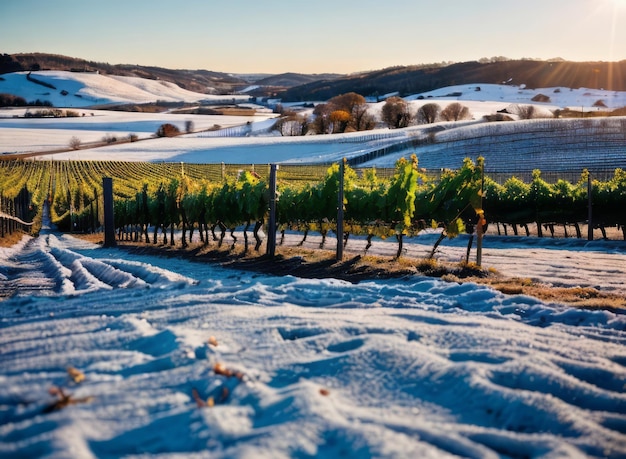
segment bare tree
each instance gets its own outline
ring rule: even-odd
[[[375,122],[372,116],[368,113],[366,101],[364,97],[354,92],[350,92],[336,96],[328,100],[326,104],[321,104],[316,106],[313,113],[314,117],[310,124],[311,129],[318,134],[334,133],[338,133],[373,129],[375,126]]]
[[[313,113],[314,117],[310,124],[310,128],[309,129],[313,131],[317,134],[326,134],[330,133],[330,126],[331,128],[330,114],[333,110],[332,106],[327,103],[323,104],[320,104],[315,107]]]
[[[443,120],[448,121],[457,121],[472,118],[468,108],[457,102],[453,102],[447,106],[441,111],[440,115]]]
[[[286,111],[283,116],[278,119],[274,127],[282,136],[301,136],[306,135],[308,127],[308,120],[306,116],[303,116],[292,111]]]
[[[353,126],[352,126],[355,131],[362,131],[374,129],[376,126],[376,121],[372,115],[368,111],[368,107],[366,103],[355,106],[352,111],[353,121]]]
[[[411,115],[408,103],[403,99],[394,95],[393,97],[388,98],[382,108],[382,115],[381,113],[382,120],[389,128],[393,129],[406,127],[410,125],[413,119],[412,115]]]
[[[441,111],[441,107],[435,103],[428,103],[419,108],[417,115],[419,123],[424,124],[430,124],[435,123],[438,119],[439,115]]]
[[[70,139],[69,143],[69,147],[74,150],[76,150],[80,149],[82,143],[80,139],[78,137],[74,136]]]
[[[519,119],[526,120],[535,118],[536,113],[535,106],[531,105],[523,105],[515,104],[508,109],[508,111],[514,114],[518,115]]]
[[[344,133],[350,122],[352,118],[351,113],[344,110],[338,109],[340,110],[335,110],[330,113],[329,118],[332,124],[332,129],[331,127],[333,133]]]

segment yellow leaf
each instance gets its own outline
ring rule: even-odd
[[[78,384],[79,383],[83,382],[85,379],[85,375],[79,370],[71,366],[67,368],[67,372],[68,374],[74,382]]]

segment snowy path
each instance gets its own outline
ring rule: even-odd
[[[85,256],[64,247],[63,239],[69,237],[47,234],[26,242],[21,250],[7,259],[0,273],[0,298],[9,296],[17,292],[21,295],[30,295],[63,294],[67,295],[121,288],[156,287],[177,282],[194,282],[181,276],[173,276],[168,272],[157,267],[134,262],[127,262],[123,260],[105,259],[100,260]]]
[[[174,284],[178,282],[194,283],[194,281],[181,276],[175,276],[170,272],[157,267],[137,262],[130,262],[119,259],[96,259],[88,255],[98,246],[83,242],[73,237],[56,232],[50,222],[49,208],[43,207],[42,226],[39,237],[35,238],[26,237],[16,246],[6,249],[0,248],[0,299],[15,294],[20,296],[39,295],[65,295],[80,294],[92,291],[105,291],[115,288],[124,288],[155,287]],[[87,255],[80,255],[75,249],[87,250]]]

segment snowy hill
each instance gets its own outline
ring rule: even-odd
[[[133,77],[61,71],[41,71],[37,72],[20,72],[5,74],[0,78],[0,93],[4,93],[22,97],[31,103],[36,100],[49,101],[56,107],[84,107],[98,105],[129,103],[147,103],[159,101],[171,102],[230,101],[235,100],[243,102],[248,100],[248,96],[229,95],[225,96],[203,94],[186,90],[170,82]]]
[[[513,171],[539,169],[546,170],[578,170],[584,168],[612,169],[626,166],[625,117],[578,119],[549,119],[500,123],[485,123],[482,117],[505,110],[514,113],[514,105],[534,104],[537,113],[550,117],[555,110],[569,108],[586,114],[626,106],[626,92],[587,89],[553,88],[530,89],[511,85],[474,84],[453,86],[407,97],[414,113],[422,104],[435,103],[443,107],[457,101],[468,107],[473,119],[469,121],[415,126],[404,129],[384,129],[344,134],[292,137],[268,136],[272,113],[258,113],[254,116],[191,115],[127,113],[76,108],[79,118],[51,119],[23,119],[24,109],[0,109],[0,153],[23,153],[67,148],[69,139],[76,136],[84,143],[95,142],[110,134],[119,138],[133,133],[144,139],[152,137],[158,126],[166,122],[176,124],[182,131],[186,122],[193,122],[197,130],[208,130],[219,124],[221,130],[196,133],[168,139],[152,139],[139,143],[114,144],[93,149],[84,149],[55,154],[54,159],[119,159],[141,161],[179,161],[201,163],[257,163],[286,162],[325,163],[337,161],[344,157],[361,166],[392,167],[398,158],[416,153],[423,168],[457,168],[465,157],[485,156],[490,169]],[[67,72],[36,72],[30,76],[54,86],[55,90],[27,80],[25,73],[9,74],[0,84],[0,88],[13,86],[32,99],[54,94],[56,106],[71,100],[86,104],[88,100],[127,101],[137,102],[149,100],[191,100],[212,96],[190,92],[163,81]],[[379,118],[384,102],[370,103],[369,111]],[[68,91],[67,97],[60,94],[62,90]],[[598,108],[599,100],[606,108]]]
[[[600,101],[608,110],[626,106],[626,91],[612,91],[601,89],[556,87],[531,89],[527,88],[523,85],[519,86],[504,84],[467,84],[447,87],[406,97],[406,100],[421,100],[425,99],[452,100],[461,102],[472,101],[508,102],[512,104],[531,104],[548,108],[568,108],[588,111],[593,110],[599,110]]]
[[[365,95],[382,95],[397,91],[404,95],[421,93],[457,84],[511,84],[533,88],[565,87],[570,88],[605,88],[611,90],[626,91],[626,60],[618,62],[595,62],[547,61],[522,59],[486,62],[463,62],[447,65],[430,65],[389,68],[350,75],[330,81],[319,81],[291,88],[280,94],[283,101],[326,100],[337,95],[352,91]]]

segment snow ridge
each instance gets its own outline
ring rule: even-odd
[[[194,283],[195,281],[184,276],[175,275],[157,267],[121,260],[96,259],[84,256],[64,247],[58,237],[52,233],[38,238],[32,239],[24,245],[22,250],[12,253],[6,262],[10,266],[0,284],[0,297],[14,294],[18,296],[43,295],[71,295],[118,288],[164,287],[181,283]]]

